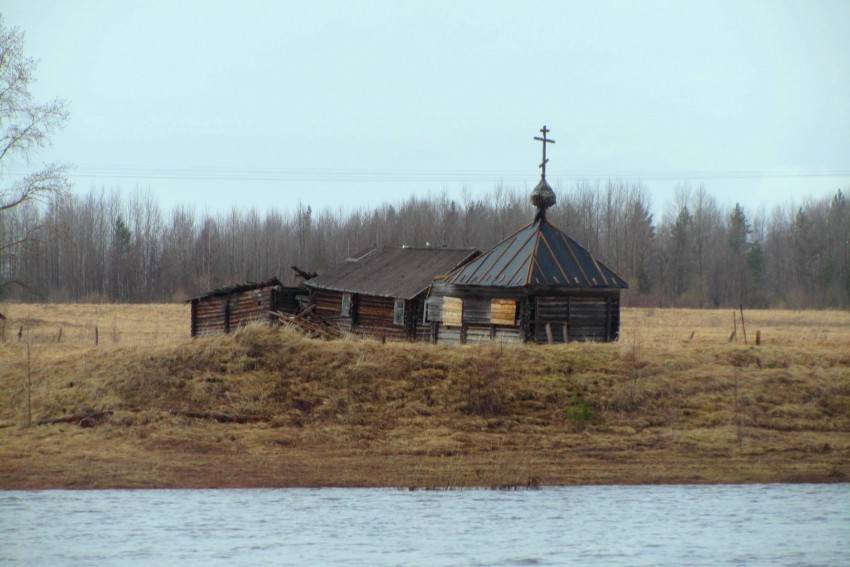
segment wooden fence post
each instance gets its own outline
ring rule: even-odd
[[[732,342],[733,338],[737,344],[737,319],[735,310],[733,310],[733,331],[729,338],[728,342]]]

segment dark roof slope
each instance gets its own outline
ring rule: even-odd
[[[354,259],[348,259],[332,271],[305,282],[306,287],[377,296],[411,299],[429,287],[437,275],[447,274],[480,253],[475,249],[413,248],[378,247]]]
[[[467,285],[501,287],[522,287],[541,286],[567,288],[629,288],[622,278],[596,259],[584,248],[560,230],[550,224],[544,218],[535,221],[499,243],[479,257],[454,271],[447,281],[457,285]]]
[[[237,293],[273,286],[282,286],[281,282],[276,278],[272,278],[263,282],[249,282],[230,286],[208,291],[201,295],[186,301],[187,303],[192,301]]]

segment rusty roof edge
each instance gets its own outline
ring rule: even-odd
[[[450,281],[455,282],[460,273],[468,268],[470,268],[472,263],[479,262],[472,272],[465,277],[470,280],[474,276],[487,260],[488,253],[482,253],[476,249],[477,254],[474,255],[471,259],[469,258],[463,262],[458,263],[453,269],[449,271],[449,277]],[[498,245],[491,248],[488,252],[494,250]]]
[[[606,283],[608,289],[629,289],[630,287],[624,278],[612,269],[602,260],[597,259],[595,255],[581,245],[552,224],[549,225],[558,232],[575,260],[576,258],[571,246],[569,244],[568,240],[575,242],[575,244],[587,252],[596,267],[599,271]],[[605,269],[623,285],[610,286],[605,274]],[[581,268],[579,263],[579,268]]]
[[[583,268],[582,264],[579,260],[568,239],[567,235],[552,225],[549,226],[556,230],[566,248],[576,264],[585,281],[585,286],[590,286],[592,281],[587,275]]]
[[[536,232],[532,230],[529,235],[517,248],[517,249],[504,265],[501,270],[494,275],[494,279],[496,279],[504,273],[513,261],[535,236]],[[520,272],[525,264],[524,261],[516,270],[515,272],[508,277],[508,281],[512,281]],[[506,246],[504,251],[493,262],[495,268],[496,262],[501,259],[510,248],[510,246]],[[529,273],[527,273],[525,279],[528,279],[531,268],[529,268]],[[518,236],[521,231],[514,234],[514,237]]]
[[[595,267],[600,274],[602,279],[606,286],[610,287],[610,284],[606,275],[604,271],[600,266],[600,264],[595,257],[591,253],[591,258]]]
[[[457,250],[469,250],[470,252],[467,256],[458,262],[448,271],[451,272],[476,259],[482,255],[482,252],[476,248],[463,248]]]
[[[569,277],[566,273],[561,263],[548,241],[545,235],[541,233],[541,239],[552,258],[559,271],[568,285],[572,285],[570,283]]]
[[[541,237],[542,235],[540,229],[542,225],[538,225],[537,229],[532,233],[536,237],[533,248],[530,255],[530,259],[528,271],[525,280],[525,285],[531,285],[532,283],[531,278],[537,263],[536,259],[540,244]],[[541,218],[541,223],[544,222]]]

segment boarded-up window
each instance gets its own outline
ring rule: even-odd
[[[459,298],[449,297],[445,297],[443,301],[443,315],[442,313],[443,325],[462,327],[463,313],[463,301]]]
[[[394,306],[394,314],[393,323],[397,325],[403,325],[404,323],[405,299],[395,299]]]
[[[351,294],[343,294],[341,302],[341,312],[340,312],[342,316],[346,317],[350,316]]]
[[[514,325],[516,316],[516,301],[508,299],[491,299],[491,324],[498,325]]]

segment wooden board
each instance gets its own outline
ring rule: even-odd
[[[498,325],[507,325],[514,326],[516,318],[516,301],[509,299],[491,299],[491,324]]]
[[[459,328],[449,328],[442,326],[438,328],[437,339],[437,344],[462,344],[461,336],[463,331]]]
[[[443,324],[449,326],[454,326],[458,327],[462,326],[463,320],[463,302],[460,298],[450,297],[445,297],[443,300],[442,315]]]

